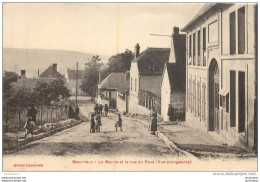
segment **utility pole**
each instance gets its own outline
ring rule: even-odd
[[[77,101],[78,87],[78,61],[76,64],[76,108],[77,106]]]

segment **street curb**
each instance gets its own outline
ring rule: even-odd
[[[179,156],[186,156],[194,159],[198,159],[195,156],[190,153],[179,148],[171,141],[170,140],[169,138],[160,131],[157,131],[156,134],[159,138],[163,140],[168,148],[170,149],[173,154],[177,154]],[[135,119],[135,120],[140,122],[146,126],[147,127],[149,127],[148,123],[142,120],[134,118],[131,119]]]
[[[33,137],[34,138],[28,138],[24,140],[20,141],[18,141],[14,144],[15,143],[10,143],[11,145],[4,149],[3,150],[4,153],[7,154],[14,152],[14,151],[19,149],[25,145],[31,142],[42,139],[43,138],[48,137],[54,134],[69,128],[71,128],[78,125],[82,123],[83,122],[78,122],[68,125],[55,129],[49,131],[45,133],[42,133]]]

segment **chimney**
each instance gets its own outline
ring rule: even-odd
[[[24,74],[26,74],[26,70],[21,70],[21,77],[24,78],[27,76]]]
[[[130,78],[130,71],[126,71],[125,74],[125,82],[127,82]]]
[[[38,76],[39,78],[39,74],[40,72],[38,68],[38,70]]]
[[[138,43],[137,43],[135,47],[135,57],[136,59],[139,55],[140,51],[140,47]]]
[[[54,65],[53,63],[53,67],[57,72],[57,63],[55,63]]]
[[[179,27],[174,27],[173,29],[173,33],[176,35],[180,34],[179,33]]]

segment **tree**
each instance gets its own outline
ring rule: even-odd
[[[99,72],[102,68],[104,66],[101,62],[100,64],[101,58],[97,55],[95,56],[93,56],[91,60],[85,64],[86,66],[85,74],[84,74],[80,87],[83,91],[87,93],[93,98],[96,96],[97,87],[99,80]]]
[[[3,113],[4,119],[6,122],[6,126],[9,119],[9,114],[15,112],[17,107],[16,108],[16,103],[14,102],[16,97],[15,96],[15,91],[12,87],[12,84],[15,82],[17,82],[18,76],[18,74],[14,72],[4,71],[3,78]]]
[[[126,52],[120,53],[110,57],[108,61],[108,68],[110,72],[110,73],[115,72],[125,72],[129,70],[130,70],[131,62],[134,58],[134,56],[133,52],[127,49],[124,51]]]
[[[35,87],[34,90],[35,95],[32,95],[34,99],[33,99],[35,103],[36,104],[41,107],[41,125],[42,123],[42,114],[43,106],[47,106],[48,107],[50,106],[52,101],[54,102],[58,102],[62,99],[68,100],[66,99],[70,97],[70,96],[68,88],[64,85],[64,81],[60,79],[58,79],[49,83],[41,81],[37,82]]]

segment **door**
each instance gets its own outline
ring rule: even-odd
[[[209,71],[209,121],[208,130],[210,131],[214,131],[219,130],[219,68],[216,60],[214,59],[212,59],[210,64]]]

